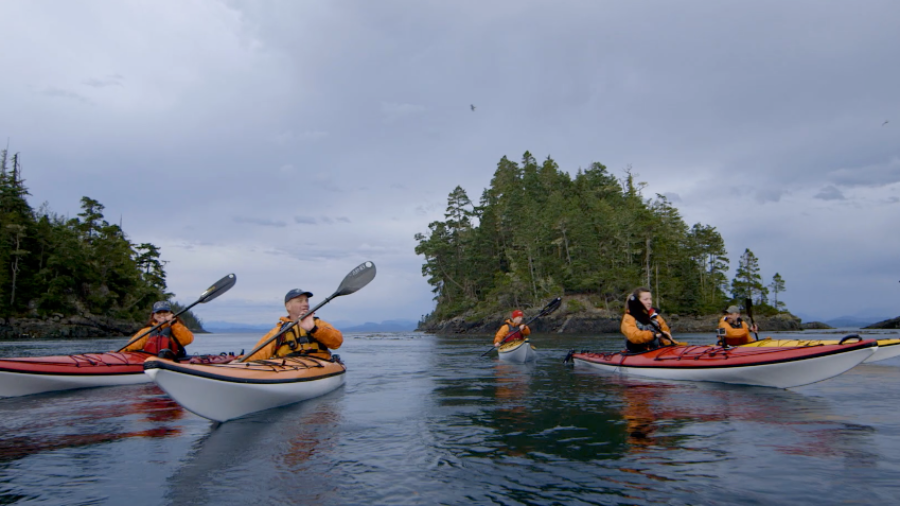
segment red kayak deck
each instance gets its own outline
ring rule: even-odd
[[[156,356],[147,353],[146,352],[109,352],[89,353],[72,355],[11,358],[0,359],[0,371],[28,374],[85,375],[142,374],[144,361],[148,358]],[[225,363],[234,359],[234,355],[200,355],[186,357],[178,362],[199,363]]]
[[[645,368],[717,368],[751,366],[803,360],[877,346],[876,340],[867,340],[856,343],[826,345],[811,347],[734,347],[724,348],[717,346],[671,346],[645,352],[635,353],[622,352],[606,353],[583,352],[572,354],[572,358],[577,358],[588,362],[618,367]]]

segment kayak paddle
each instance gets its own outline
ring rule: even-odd
[[[558,297],[554,299],[543,308],[540,313],[530,319],[523,324],[526,326],[541,317],[548,315],[560,307],[562,298]],[[500,345],[512,339],[517,334],[521,335],[521,328],[520,328],[508,334],[500,343]],[[493,347],[481,355],[483,357],[487,355],[498,348],[498,347]]]
[[[245,362],[250,357],[270,343],[298,324],[301,321],[315,312],[336,297],[351,294],[366,286],[375,277],[376,271],[374,263],[370,261],[367,261],[353,269],[351,272],[347,274],[336,291],[316,306],[282,329],[277,333],[262,343],[257,346],[243,357],[235,362]]]
[[[174,315],[170,321],[174,321],[176,317],[187,311],[191,308],[200,303],[205,303],[215,298],[229,290],[236,283],[236,276],[232,273],[222,278],[203,292],[198,300],[183,309]],[[132,344],[148,334],[169,322],[161,322],[135,337],[124,346],[118,350],[120,352]]]
[[[751,326],[756,326],[753,318],[752,307],[752,298],[746,298],[745,303],[746,309],[751,322]],[[757,341],[759,340],[758,333],[754,331],[755,338]]]

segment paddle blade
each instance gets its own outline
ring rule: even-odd
[[[342,281],[334,296],[340,296],[354,293],[365,286],[374,279],[376,272],[376,268],[373,262],[367,261],[353,269]]]
[[[559,296],[552,301],[541,311],[540,315],[546,315],[551,313],[560,307],[562,302]]]
[[[198,302],[205,303],[214,299],[229,290],[236,282],[236,275],[232,273],[222,278],[206,290],[199,298]]]
[[[746,298],[745,301],[745,308],[749,317],[752,319],[752,299],[750,298]]]

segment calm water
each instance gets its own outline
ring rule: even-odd
[[[615,350],[622,344],[619,336],[533,336],[540,351],[536,365],[508,365],[478,355],[489,348],[491,336],[436,336],[411,333],[349,334],[340,353],[349,368],[346,386],[324,397],[217,425],[182,409],[152,384],[93,389],[0,400],[0,504],[212,505],[217,504],[410,505],[433,504],[891,504],[900,496],[900,358],[858,367],[830,381],[790,390],[694,383],[646,383],[562,366],[567,349]],[[113,349],[125,341],[0,342],[0,356],[42,355]],[[198,335],[191,352],[239,351],[253,347],[257,334]],[[710,342],[711,336],[680,336],[691,343]],[[836,337],[806,332],[802,337]]]

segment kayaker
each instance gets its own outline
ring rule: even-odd
[[[158,301],[153,304],[150,317],[146,327],[140,330],[134,337],[145,333],[158,324],[163,323],[163,325],[126,347],[123,351],[141,351],[155,355],[170,358],[182,357],[186,355],[185,347],[193,342],[194,335],[183,323],[179,318],[175,318],[171,310],[171,305],[166,301]]]
[[[530,328],[522,323],[525,314],[519,309],[512,311],[511,318],[506,320],[499,330],[495,333],[494,344],[494,348],[501,346],[505,338],[511,333],[517,330],[520,330],[517,337],[507,342],[512,342],[525,339],[530,333]]]
[[[749,326],[746,322],[741,319],[740,307],[733,305],[725,309],[725,314],[720,320],[718,324],[718,330],[720,341],[724,339],[724,345],[733,346],[737,346],[749,343],[754,341],[749,332],[758,332],[758,328],[756,324]]]
[[[315,357],[327,359],[332,358],[329,349],[337,349],[342,345],[343,339],[342,333],[327,322],[313,315],[309,315],[278,338],[247,358],[245,361],[262,360],[293,355],[309,355]],[[295,288],[286,293],[284,300],[285,308],[289,314],[285,317],[281,317],[279,323],[257,342],[257,347],[287,326],[296,321],[309,310],[309,298],[314,295],[310,292]]]
[[[626,338],[626,347],[629,352],[640,352],[655,349],[661,346],[680,345],[684,344],[674,340],[667,324],[652,305],[652,294],[648,288],[639,287],[629,296],[620,329]]]

